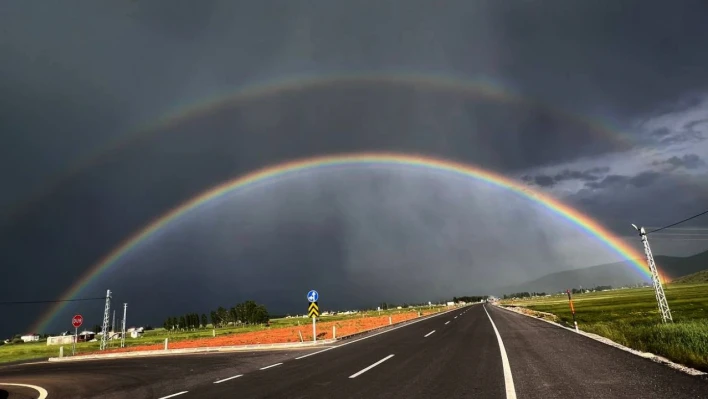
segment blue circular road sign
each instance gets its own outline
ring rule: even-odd
[[[317,302],[319,297],[319,295],[317,291],[315,290],[310,290],[307,294],[307,298],[309,302]]]

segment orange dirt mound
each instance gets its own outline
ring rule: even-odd
[[[304,341],[312,341],[312,329],[309,321],[298,327],[287,327],[271,328],[255,332],[235,333],[227,335],[169,342],[168,349],[175,349],[260,344],[285,343],[300,342],[299,330]],[[336,326],[336,336],[341,337],[389,325],[389,316],[369,317],[354,318],[338,321],[326,321],[326,317],[321,318],[316,327],[319,340],[333,338],[333,326]],[[129,352],[138,351],[160,350],[164,349],[164,344],[131,346],[124,348],[108,349],[103,351],[87,353],[85,354]],[[393,324],[417,318],[417,312],[408,311],[389,315]],[[429,315],[437,311],[422,311],[422,315]]]

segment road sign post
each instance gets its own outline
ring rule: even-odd
[[[310,290],[307,294],[307,299],[309,303],[308,308],[308,316],[312,318],[313,334],[313,342],[316,342],[317,335],[316,334],[316,319],[320,314],[318,305],[319,293],[315,290]]]
[[[75,330],[75,334],[72,347],[72,355],[75,355],[76,349],[76,345],[78,338],[78,327],[82,326],[83,320],[83,319],[82,315],[78,314],[72,317],[72,325],[74,326]]]
[[[572,299],[571,297],[571,293],[569,289],[567,289],[566,292],[568,296],[569,299],[569,303],[572,315],[575,328],[576,332],[580,332],[578,330],[578,325],[576,319],[575,312]]]

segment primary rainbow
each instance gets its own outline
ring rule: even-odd
[[[203,204],[236,190],[257,182],[272,179],[296,172],[323,167],[361,164],[398,165],[426,168],[467,176],[512,191],[537,203],[549,210],[563,217],[603,243],[609,248],[630,261],[635,268],[650,278],[651,273],[643,261],[643,255],[616,237],[592,218],[565,204],[549,196],[533,190],[521,182],[475,166],[426,156],[391,153],[355,153],[349,154],[324,156],[290,161],[261,169],[231,180],[212,188],[164,214],[127,239],[93,266],[61,296],[61,300],[72,299],[105,270],[116,263],[127,253],[143,241],[181,216]],[[46,312],[35,324],[30,331],[43,331],[56,315],[66,306],[67,302],[59,302]]]

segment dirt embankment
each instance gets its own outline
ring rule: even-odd
[[[287,343],[300,342],[300,333],[304,341],[312,341],[312,328],[308,321],[301,326],[272,328],[254,332],[236,333],[228,335],[196,339],[169,341],[169,349],[176,349],[258,344]],[[336,326],[336,337],[341,337],[389,325],[389,315],[369,317],[354,318],[337,321],[327,321],[324,317],[316,324],[318,341],[333,338],[333,326]],[[155,350],[164,349],[164,344],[154,344],[112,349],[91,353],[108,353]],[[418,317],[417,311],[390,314],[392,324],[414,319]],[[426,310],[421,312],[423,316],[438,312],[438,310]]]

